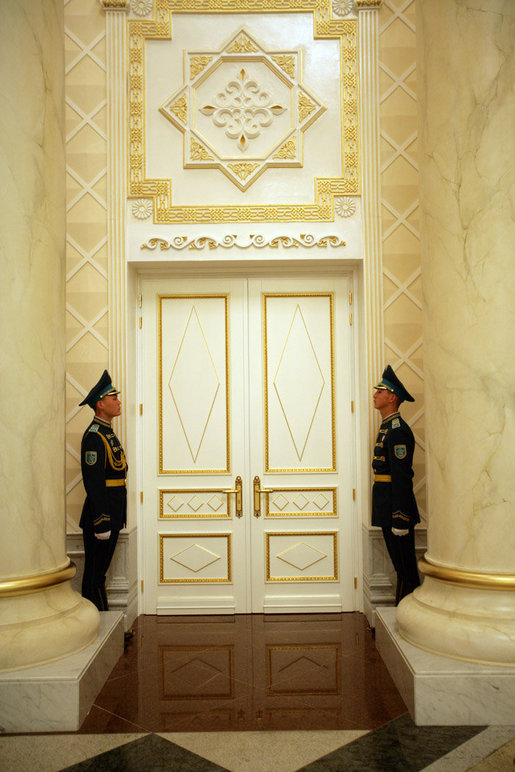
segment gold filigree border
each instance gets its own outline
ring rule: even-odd
[[[193,8],[190,0],[156,0],[154,19],[132,19],[128,21],[129,100],[129,151],[128,198],[151,197],[154,205],[153,220],[155,224],[219,222],[323,222],[334,221],[334,196],[359,193],[358,58],[357,19],[332,18],[331,0],[196,0]],[[303,11],[313,13],[314,21],[314,35],[316,39],[340,39],[341,107],[343,117],[342,138],[343,177],[338,178],[314,178],[314,202],[310,204],[293,204],[205,206],[174,206],[172,202],[172,179],[146,178],[145,155],[145,39],[171,39],[173,12],[202,13],[283,13],[288,11],[298,13]]]
[[[325,248],[346,246],[345,242],[337,235],[327,235],[319,237],[312,234],[300,234],[298,237],[283,235],[268,239],[261,234],[249,235],[247,243],[238,242],[238,234],[227,234],[220,239],[208,236],[195,237],[181,236],[173,236],[169,240],[159,237],[152,237],[146,242],[140,245],[140,249],[156,250],[158,246],[162,252],[170,249],[179,250],[201,250],[207,247],[211,250],[219,247],[226,249],[234,248],[246,249],[253,247],[260,249],[267,248],[272,249],[298,247],[310,248],[315,247]]]

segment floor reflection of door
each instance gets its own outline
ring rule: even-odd
[[[141,678],[139,714],[126,716],[136,724],[138,718],[153,731],[208,731],[313,729],[370,729],[381,725],[405,712],[406,708],[376,650],[373,637],[363,614],[355,612],[346,614],[246,615],[191,617],[141,617],[139,623],[143,635],[137,669]]]
[[[143,280],[142,289],[141,379],[142,383],[142,552],[145,614],[335,611],[354,609],[354,538],[353,521],[354,431],[351,409],[353,374],[352,330],[349,319],[350,277],[314,279],[205,279]]]

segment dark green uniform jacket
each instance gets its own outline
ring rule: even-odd
[[[383,420],[377,436],[373,460],[374,482],[372,494],[372,525],[387,528],[393,527],[401,529],[412,527],[420,521],[417,505],[414,497],[412,480],[413,476],[412,464],[414,448],[414,438],[410,427],[402,418],[398,411]]]
[[[81,446],[81,463],[84,486],[87,494],[80,521],[80,527],[91,532],[100,533],[110,531],[118,531],[126,524],[126,490],[125,481],[127,473],[127,464],[124,451],[110,424],[95,416],[83,435]]]

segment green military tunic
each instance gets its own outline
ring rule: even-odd
[[[127,472],[127,464],[125,454],[120,442],[113,431],[110,423],[96,416],[83,434],[81,449],[81,463],[84,486],[87,493],[80,522],[80,527],[91,532],[100,533],[110,531],[118,531],[126,524],[126,490],[125,483]]]
[[[402,418],[399,412],[395,412],[384,419],[381,424],[376,441],[372,465],[374,473],[374,482],[372,496],[372,525],[387,528],[394,527],[400,529],[410,528],[420,521],[418,510],[413,490],[413,476],[412,463],[415,443],[411,428]]]

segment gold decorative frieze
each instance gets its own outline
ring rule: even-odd
[[[190,59],[190,78],[194,79],[198,74],[204,70],[207,66],[212,61],[213,57],[208,55],[200,55],[198,56],[192,56]]]
[[[176,488],[172,489],[159,489],[159,519],[205,519],[209,518],[228,519],[232,517],[231,504],[231,497],[226,488]]]
[[[330,0],[199,0],[192,6],[191,0],[155,0],[153,18],[130,19],[128,23],[129,87],[129,197],[153,199],[153,219],[156,224],[217,222],[328,222],[334,220],[334,197],[359,193],[357,20],[333,17]],[[313,13],[314,39],[337,39],[340,48],[339,73],[341,88],[341,175],[332,177],[313,176],[314,197],[311,202],[251,204],[237,202],[229,205],[196,205],[176,204],[172,197],[172,179],[147,177],[146,140],[145,50],[147,40],[170,40],[172,32],[172,13]],[[241,192],[245,192],[269,167],[303,168],[303,133],[324,113],[325,107],[302,82],[302,52],[270,50],[240,27],[221,49],[210,51],[185,51],[184,85],[162,105],[161,112],[183,135],[184,169],[219,169]],[[199,108],[211,105],[216,108],[216,95],[225,92],[219,85],[224,76],[228,84],[242,69],[268,93],[273,80],[272,97],[269,107],[285,107],[284,114],[272,113],[273,119],[268,126],[260,126],[260,137],[252,138],[248,130],[239,133],[235,153],[245,157],[231,156],[224,127],[215,125]],[[192,135],[204,150],[200,152],[189,140]]]
[[[271,55],[272,60],[292,79],[296,78],[295,77],[296,69],[296,63],[297,61],[295,55],[288,55],[281,54],[277,55]]]
[[[211,161],[215,158],[197,141],[193,138],[191,138],[190,156],[193,160],[206,161]]]
[[[342,247],[346,244],[339,236],[329,235],[318,237],[312,234],[301,234],[297,237],[283,235],[268,239],[261,234],[250,235],[247,242],[238,241],[238,234],[228,234],[220,240],[214,237],[206,236],[195,237],[181,236],[173,237],[169,240],[159,237],[154,237],[139,246],[143,249],[154,250],[158,248],[163,251],[170,250],[182,250],[186,249],[195,250],[201,250],[205,248],[214,249],[220,247],[226,249],[233,248],[246,249],[250,247],[276,249],[280,247],[289,248],[303,247],[307,248],[318,247],[324,248],[331,247]]]
[[[101,6],[107,11],[128,11],[130,7],[130,3],[129,0],[100,0]]]
[[[227,48],[227,53],[235,54],[248,53],[255,53],[259,50],[257,46],[247,34],[241,32],[236,38]]]
[[[265,498],[265,517],[273,518],[312,517],[337,517],[337,489],[333,487],[310,487],[288,488],[267,486]]]
[[[231,533],[198,533],[196,534],[159,534],[160,556],[160,563],[159,584],[167,584],[230,583],[232,579],[231,552]]]
[[[287,159],[291,159],[295,158],[296,154],[296,142],[295,138],[291,138],[291,139],[284,143],[273,157],[274,158]]]

